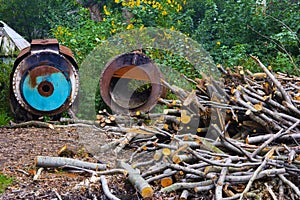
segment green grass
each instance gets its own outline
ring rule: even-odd
[[[3,111],[0,111],[0,126],[3,126],[8,124],[11,119],[12,121],[12,118],[7,115],[8,114]]]
[[[11,184],[12,184],[13,180],[11,177],[8,177],[2,174],[0,174],[0,194],[2,194],[7,187]]]

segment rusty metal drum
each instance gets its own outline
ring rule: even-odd
[[[160,70],[152,60],[141,52],[136,51],[136,52],[125,53],[117,56],[107,63],[100,77],[100,92],[103,100],[114,112],[123,114],[134,113],[138,111],[148,112],[155,106],[158,100],[165,92],[165,88],[161,85],[161,81],[164,77]]]
[[[51,116],[58,115],[70,108],[76,99],[78,94],[79,86],[78,66],[77,65],[70,49],[64,46],[58,44],[57,39],[47,39],[45,40],[33,40],[30,47],[23,49],[18,56],[14,64],[10,79],[11,107],[16,118],[24,120],[45,115]]]

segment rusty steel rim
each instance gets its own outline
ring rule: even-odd
[[[142,111],[146,112],[151,110],[156,104],[159,97],[163,95],[164,89],[160,82],[161,79],[163,79],[163,75],[160,70],[150,58],[143,54],[139,52],[131,52],[129,53],[121,54],[114,58],[109,62],[106,65],[101,75],[100,80],[100,90],[102,98],[107,105],[115,112],[120,113],[134,113],[138,111]],[[138,92],[134,91],[131,97],[124,100],[125,104],[121,103],[124,99],[123,97],[128,95],[122,95],[122,86],[128,84],[130,80],[140,80],[150,84],[148,88],[142,92]],[[115,92],[119,94],[121,100],[116,99],[114,93],[117,83],[121,89]],[[137,97],[137,101],[133,100]],[[126,100],[128,103],[126,106]]]
[[[77,72],[78,68],[77,64],[73,57],[71,50],[66,47],[61,47],[55,39],[50,39],[46,40],[41,40],[33,41],[30,48],[27,48],[21,51],[18,57],[15,62],[15,66],[11,78],[11,86],[14,96],[19,104],[27,111],[31,113],[39,116],[47,114],[48,115],[55,115],[61,113],[71,106],[77,96],[79,88],[79,77]],[[59,73],[66,81],[70,82],[70,94],[62,104],[61,106],[52,110],[42,110],[36,109],[29,104],[24,98],[22,91],[22,82],[25,76],[32,75],[30,83],[34,85],[35,76],[46,76],[52,73]],[[50,82],[46,80],[42,80],[39,84],[35,86],[39,94],[43,97],[50,97],[55,91],[55,86]]]

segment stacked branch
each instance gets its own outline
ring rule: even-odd
[[[272,198],[279,199],[300,198],[298,178],[300,170],[300,148],[299,144],[300,132],[300,78],[281,73],[275,74],[262,64],[256,57],[252,57],[264,71],[260,73],[247,72],[241,67],[237,67],[235,71],[219,68],[223,74],[222,81],[203,75],[202,79],[195,80],[197,90],[189,92],[163,81],[161,82],[178,96],[178,100],[174,101],[160,99],[159,103],[165,104],[168,108],[163,113],[161,119],[164,125],[153,128],[141,126],[140,129],[149,133],[147,139],[141,139],[138,134],[131,138],[130,146],[136,148],[128,160],[132,168],[137,168],[142,173],[138,175],[158,189],[153,193],[170,193],[175,191],[178,198],[196,197],[204,194],[216,199]],[[149,119],[149,115],[142,115],[141,118]]]

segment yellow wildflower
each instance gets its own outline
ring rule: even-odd
[[[116,29],[113,29],[109,32],[114,33],[116,32]]]
[[[160,3],[158,6],[159,11],[160,10],[162,10],[162,5]]]
[[[169,29],[172,31],[176,30],[175,29],[175,27],[173,26]]]
[[[132,9],[134,7],[135,3],[134,1],[129,1],[128,3],[128,7],[129,5]]]
[[[143,30],[144,29],[144,25],[142,25],[139,29],[139,30]]]
[[[162,13],[163,17],[164,16],[168,14],[166,10],[165,9]]]
[[[222,44],[220,43],[222,42],[218,41],[216,43],[218,46]]]
[[[57,29],[58,31],[62,30],[62,26],[58,26]]]
[[[182,10],[182,7],[179,3],[176,10],[178,11],[176,12],[178,12]]]
[[[138,6],[139,7],[141,2],[139,1],[141,0],[137,0],[136,2],[136,6]]]
[[[130,23],[130,25],[129,23],[126,29],[129,30],[134,28],[134,25]]]
[[[104,5],[103,8],[105,15],[107,15],[107,16],[111,14],[109,10],[108,12],[106,5]]]
[[[272,71],[270,70],[272,70],[272,66],[269,65],[268,68],[268,70]]]
[[[119,3],[120,1],[119,0],[115,0],[115,3]]]

